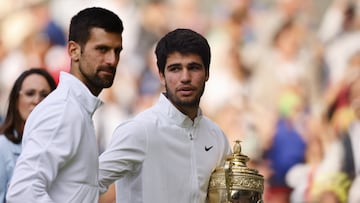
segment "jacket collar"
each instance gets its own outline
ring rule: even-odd
[[[186,115],[184,114],[175,107],[166,96],[162,93],[156,106],[159,110],[165,114],[170,118],[170,122],[174,122],[177,125],[187,128],[192,126],[196,126],[198,124],[202,117],[202,112],[200,108],[198,108],[197,116],[194,120],[194,122]]]
[[[68,87],[71,93],[75,95],[75,99],[80,102],[91,116],[93,115],[97,108],[99,108],[103,103],[98,97],[94,96],[86,86],[77,78],[71,74],[66,72],[61,72],[60,75],[60,81],[59,85]]]

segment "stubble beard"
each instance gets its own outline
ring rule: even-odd
[[[112,86],[114,79],[114,77],[113,77],[110,79],[106,79],[100,78],[98,74],[91,75],[86,73],[87,72],[83,71],[82,67],[79,68],[81,73],[91,86],[102,89],[104,88],[108,88]]]
[[[204,83],[201,88],[200,92],[197,93],[194,98],[190,100],[186,99],[187,100],[182,100],[182,99],[176,96],[177,95],[170,91],[169,90],[166,84],[165,83],[166,94],[168,98],[175,106],[184,107],[195,108],[199,107],[200,100],[202,95],[203,95],[205,87],[205,83]]]

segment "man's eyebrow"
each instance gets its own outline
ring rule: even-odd
[[[182,65],[179,63],[175,63],[171,64],[165,67],[168,67],[166,68],[176,67]]]
[[[203,66],[203,64],[198,62],[192,62],[187,65],[195,66],[193,65],[199,66]]]
[[[102,44],[99,44],[95,45],[95,48],[110,48],[110,46]]]

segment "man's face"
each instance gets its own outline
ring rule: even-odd
[[[205,70],[204,65],[200,56],[195,54],[182,54],[178,52],[174,52],[168,56],[165,66],[164,74],[160,73],[160,78],[163,85],[165,85],[166,90],[168,98],[176,107],[180,109],[193,108],[197,109],[202,95],[205,87],[205,83],[208,79],[208,74]]]
[[[78,66],[72,71],[74,75],[78,77],[90,90],[96,96],[100,93],[103,88],[111,87],[116,73],[116,69],[120,58],[120,53],[122,49],[122,35],[120,34],[107,32],[103,29],[99,28],[92,28],[90,32],[90,38],[82,48],[77,43],[78,51],[78,55],[74,55],[79,58],[72,56],[73,61],[78,62]]]

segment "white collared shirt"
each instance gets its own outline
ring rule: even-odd
[[[119,125],[114,133],[109,148],[100,156],[99,182],[103,193],[107,186],[116,180],[116,201],[120,203],[167,203],[171,202],[188,203],[205,202],[209,180],[210,176],[215,168],[222,165],[226,157],[231,151],[227,138],[217,125],[202,115],[200,109],[194,122],[175,108],[165,96],[161,95],[156,105],[138,115],[133,119]]]
[[[92,115],[102,102],[90,92],[84,84],[72,75],[68,73],[62,72],[60,76],[60,83],[57,89],[55,90],[40,103],[36,107],[29,116],[25,126],[22,145],[23,149],[17,162],[7,195],[7,200],[9,203],[32,202],[78,203],[83,202],[89,203],[98,201],[99,190],[98,189],[98,176],[97,172],[98,164],[98,153],[95,134],[92,119]]]

